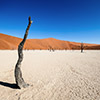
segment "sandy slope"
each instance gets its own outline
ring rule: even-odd
[[[25,89],[20,89],[22,90],[11,88],[12,86],[13,88],[14,78],[14,69],[17,59],[17,52],[16,50],[14,51],[0,51],[0,100],[100,100],[100,51],[85,51],[84,53],[80,53],[80,51],[57,51],[53,52],[47,51],[24,51],[24,59],[22,63],[22,66],[23,76],[26,82],[32,85]]]
[[[45,39],[27,39],[25,44],[24,49],[32,50],[36,49],[38,50],[42,49],[43,50],[53,49],[60,50],[58,49],[62,50],[66,50],[64,49],[70,50],[74,49],[75,50],[79,50],[81,45],[81,43],[66,41],[56,39],[52,38],[49,38]],[[21,41],[22,39],[20,38],[7,35],[0,33],[0,49],[3,50],[8,50],[6,49],[10,50],[17,49],[18,45]],[[94,44],[88,44],[84,43],[84,49],[96,50],[100,50],[100,45]]]

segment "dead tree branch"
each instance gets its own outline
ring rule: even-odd
[[[23,52],[23,47],[27,37],[29,29],[32,23],[31,18],[30,16],[29,18],[29,22],[23,39],[21,42],[18,46],[18,59],[17,63],[15,67],[15,79],[16,83],[19,87],[20,88],[24,88],[28,86],[28,83],[27,85],[22,77],[21,67],[21,63],[23,59],[23,54],[22,50]]]
[[[84,45],[85,44],[81,43],[81,53],[83,53]]]

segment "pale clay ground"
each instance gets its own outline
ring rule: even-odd
[[[24,51],[24,58],[22,64],[22,69],[23,77],[26,82],[30,84],[31,85],[27,88],[23,89],[15,89],[8,87],[13,85],[11,85],[5,84],[7,83],[11,84],[15,83],[14,75],[14,71],[15,65],[17,61],[18,56],[17,55],[17,50],[12,51],[8,50],[1,50],[0,53],[0,100],[100,100],[100,51],[84,51],[84,53],[80,53],[80,51],[57,51],[53,52],[42,50],[40,51],[36,50]]]

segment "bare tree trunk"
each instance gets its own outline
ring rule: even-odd
[[[83,53],[84,46],[82,42],[81,45],[81,53]]]
[[[20,88],[24,88],[28,86],[28,83],[27,85],[22,77],[21,67],[21,63],[23,59],[23,54],[22,50],[23,52],[23,47],[27,37],[29,29],[31,25],[32,21],[31,22],[31,17],[29,17],[29,23],[26,30],[23,40],[21,42],[18,47],[18,57],[19,57],[15,67],[15,79],[16,83],[19,87]]]

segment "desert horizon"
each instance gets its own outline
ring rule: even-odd
[[[24,49],[31,50],[48,50],[52,49],[57,50],[80,50],[81,43],[77,42],[66,41],[64,40],[60,40],[53,38],[46,38],[44,39],[27,39],[25,44]],[[0,33],[0,42],[1,40],[0,45],[0,49],[3,50],[13,50],[18,48],[18,44],[19,44],[23,37],[21,38],[16,37]],[[100,44],[96,44],[84,43],[84,49],[87,50],[100,50]]]

